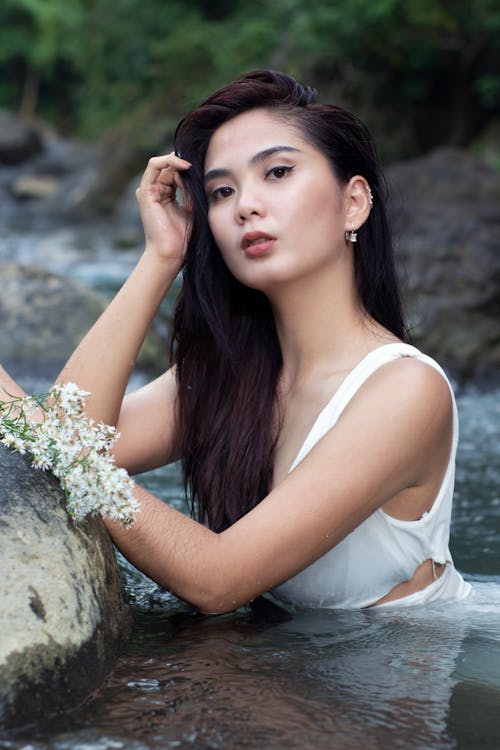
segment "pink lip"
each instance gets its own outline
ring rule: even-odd
[[[276,240],[277,239],[265,233],[257,231],[246,232],[241,241],[241,248],[247,255],[256,256],[266,254],[273,246]]]

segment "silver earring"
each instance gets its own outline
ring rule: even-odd
[[[354,228],[354,226],[352,223],[352,228],[350,231],[348,230],[345,231],[345,238],[346,242],[355,243],[357,242],[357,233]]]
[[[367,183],[366,187],[368,195],[370,207],[373,207],[373,197],[371,189],[369,185]]]

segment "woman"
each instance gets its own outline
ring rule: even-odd
[[[106,520],[113,541],[132,562],[152,578],[205,613],[227,612],[268,591],[300,605],[352,608],[411,604],[431,600],[464,598],[470,589],[453,567],[448,545],[457,427],[456,409],[450,386],[438,365],[406,343],[384,203],[382,180],[369,134],[360,122],[342,109],[315,103],[315,93],[282,73],[255,71],[221,89],[181,122],[176,134],[175,153],[151,159],[137,192],[146,238],[146,250],[123,288],[71,357],[58,381],[73,381],[90,393],[88,415],[119,427],[116,461],[134,474],[182,457],[186,484],[194,500],[199,520],[187,518],[137,486],[141,512],[130,530]],[[181,268],[185,277],[174,320],[173,347],[175,365],[157,380],[124,398],[130,371],[158,306]],[[4,373],[3,386],[11,393],[14,385]]]

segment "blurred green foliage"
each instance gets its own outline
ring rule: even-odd
[[[124,133],[140,148],[154,148],[166,138],[181,115],[210,91],[246,70],[258,67],[280,68],[319,88],[322,100],[338,103],[358,113],[371,127],[387,159],[419,153],[441,143],[468,144],[480,137],[489,122],[500,117],[500,5],[497,0],[278,0],[231,0],[4,0],[0,7],[0,105],[46,118],[65,132],[92,137],[114,130]]]

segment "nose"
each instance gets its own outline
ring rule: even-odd
[[[243,224],[252,216],[262,216],[266,213],[262,197],[259,193],[256,185],[252,182],[246,184],[241,187],[235,206],[236,219],[238,223]]]

